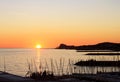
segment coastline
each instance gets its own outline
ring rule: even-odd
[[[28,78],[19,76],[4,72],[1,71],[0,74],[0,82],[119,82],[120,80],[120,72],[115,72],[101,73],[100,72],[96,74],[75,74],[77,73],[72,74],[69,78],[67,76],[67,78],[64,76],[60,76],[62,77],[64,77],[56,80],[42,80],[44,81],[39,80],[35,80]]]

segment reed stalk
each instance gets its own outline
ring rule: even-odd
[[[5,55],[4,58],[4,72],[6,72],[6,64]]]

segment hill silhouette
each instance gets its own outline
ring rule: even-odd
[[[93,45],[89,45],[77,46],[71,45],[61,44],[56,48],[59,49],[70,49],[83,50],[109,50],[116,51],[120,51],[120,43],[104,42],[101,43],[100,43]]]

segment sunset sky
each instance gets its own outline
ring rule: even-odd
[[[3,48],[34,48],[36,44],[40,44],[45,48],[52,48],[57,47],[60,43],[64,43],[70,45],[76,45],[95,44],[101,42],[115,42],[120,43],[120,0],[0,0],[0,47]]]

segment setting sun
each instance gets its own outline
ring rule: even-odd
[[[37,43],[36,48],[42,48],[42,47],[39,43],[38,45]]]

